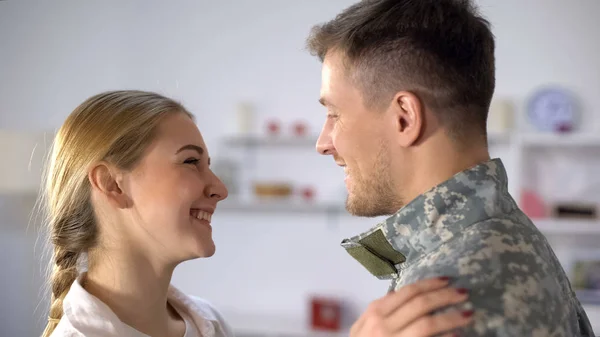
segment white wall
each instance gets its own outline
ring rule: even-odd
[[[2,270],[0,280],[0,303],[4,304],[0,309],[0,336],[32,336],[41,332],[47,310],[47,300],[40,297],[44,284],[44,273],[48,264],[40,263],[39,259],[42,255],[42,242],[37,240],[40,238],[40,228],[35,225],[37,218],[31,216],[31,210],[35,202],[35,196],[26,194],[6,194],[0,193],[0,255],[0,269]]]
[[[231,151],[219,145],[219,137],[232,128],[227,122],[239,98],[251,98],[257,103],[262,118],[276,116],[286,123],[301,117],[309,122],[313,131],[318,131],[325,112],[317,103],[320,83],[320,63],[302,49],[311,25],[330,19],[354,0],[306,1],[256,0],[236,1],[104,1],[86,2],[62,0],[51,2],[0,1],[0,129],[43,130],[56,128],[73,108],[87,97],[103,90],[125,88],[156,90],[178,98],[195,114],[213,157],[229,155]],[[187,291],[207,298],[222,308],[285,315],[303,315],[307,293],[323,293],[343,296],[360,307],[386,292],[387,283],[377,281],[348,256],[338,243],[345,237],[367,229],[375,220],[344,217],[333,226],[323,214],[231,214],[222,212],[214,217],[218,253],[209,260],[186,263],[177,271],[174,282]],[[600,117],[595,111],[600,104],[599,19],[600,1],[580,0],[576,4],[560,0],[500,1],[481,1],[481,8],[493,24],[497,42],[497,96],[514,98],[520,107],[536,87],[557,82],[579,94],[586,119],[583,129],[600,130]],[[296,160],[296,167],[283,171],[272,154],[261,153],[267,163],[257,168],[261,177],[293,177],[297,183],[309,182],[318,186],[321,199],[339,199],[342,175],[329,158],[318,157],[311,148],[285,154],[285,162]]]

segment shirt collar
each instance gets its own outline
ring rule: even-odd
[[[109,307],[102,301],[85,290],[81,284],[82,280],[86,277],[83,272],[72,284],[64,300],[63,305],[64,315],[75,329],[87,335],[94,336],[112,336],[145,337],[147,336],[123,323]]]
[[[374,275],[381,279],[389,279],[397,276],[402,264],[408,264],[435,250],[443,243],[459,235],[464,228],[474,223],[482,221],[500,213],[498,198],[508,194],[508,187],[506,171],[500,159],[492,159],[456,174],[451,178],[420,195],[391,216],[368,231],[343,241],[342,245],[351,255]]]
[[[63,308],[64,314],[70,323],[74,328],[88,336],[149,337],[121,321],[111,309],[102,301],[85,290],[81,284],[85,276],[84,272],[72,284],[63,302]],[[214,322],[219,321],[215,313],[201,306],[191,297],[185,294],[172,285],[170,285],[168,291],[167,298],[169,302],[176,310],[186,313],[194,322],[199,329],[203,336],[211,336],[215,334]]]

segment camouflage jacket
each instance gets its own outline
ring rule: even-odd
[[[460,332],[460,336],[521,337],[551,336],[558,337],[594,336],[587,316],[571,287],[569,280],[546,239],[521,210],[508,192],[506,171],[500,159],[493,159],[459,173],[413,200],[395,214],[365,233],[343,241],[342,246],[377,278],[392,280],[390,291],[428,277],[450,276],[453,286],[469,289],[469,302],[459,309],[471,308],[475,311],[474,322]]]

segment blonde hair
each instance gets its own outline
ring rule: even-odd
[[[63,316],[63,301],[71,285],[79,275],[78,267],[82,258],[98,242],[98,230],[91,200],[91,186],[88,179],[88,171],[95,163],[104,160],[126,170],[133,168],[155,136],[155,131],[160,121],[167,115],[175,113],[183,113],[193,119],[192,115],[180,104],[173,100],[155,93],[139,91],[112,91],[99,94],[87,99],[72,112],[58,131],[55,137],[45,176],[45,190],[42,196],[53,254],[51,275],[49,279],[52,293],[48,323],[42,337],[50,336]]]

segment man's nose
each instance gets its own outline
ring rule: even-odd
[[[323,155],[332,155],[334,152],[334,148],[332,140],[330,136],[330,134],[327,129],[327,125],[324,125],[324,126],[321,132],[317,141],[316,148],[317,152]]]

